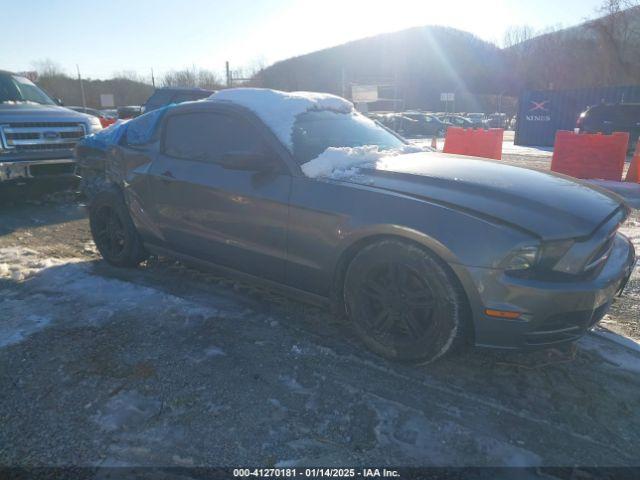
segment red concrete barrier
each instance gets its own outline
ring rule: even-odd
[[[502,155],[502,147],[504,130],[496,128],[487,130],[481,129],[467,129],[456,127],[448,127],[446,134],[443,152],[448,153],[480,157],[500,160]]]
[[[625,180],[627,182],[640,183],[640,140],[637,141],[635,152],[628,170]]]
[[[629,134],[625,132],[615,132],[609,136],[598,133],[592,134],[579,134],[569,131],[557,131],[556,136],[551,166],[552,171],[584,179],[600,179],[621,181],[629,138]]]

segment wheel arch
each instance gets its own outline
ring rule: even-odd
[[[362,249],[374,243],[386,240],[399,240],[419,247],[426,250],[441,262],[443,266],[457,283],[466,303],[469,319],[467,327],[471,342],[475,337],[475,316],[480,300],[474,285],[471,279],[463,268],[453,268],[458,266],[455,255],[440,242],[420,232],[406,228],[391,227],[373,231],[362,232],[344,244],[334,268],[331,296],[331,303],[333,312],[341,316],[346,316],[346,312],[343,292],[346,273],[351,262]]]

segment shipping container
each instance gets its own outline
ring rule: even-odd
[[[515,137],[515,144],[526,146],[553,146],[557,130],[573,130],[576,126],[576,122],[579,115],[590,106],[602,103],[640,103],[640,86],[618,86],[616,87],[605,87],[565,90],[529,91],[522,94],[519,99],[517,123]]]

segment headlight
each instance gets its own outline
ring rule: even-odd
[[[102,126],[100,122],[99,118],[91,116],[89,119],[89,133],[95,133],[101,130],[102,130]]]
[[[563,240],[561,241],[554,241],[544,242],[540,260],[540,267],[551,270],[556,266],[556,265],[564,256],[573,245],[575,240]]]
[[[511,252],[500,265],[506,270],[524,270],[529,269],[536,265],[540,258],[540,247],[532,245],[521,247]]]

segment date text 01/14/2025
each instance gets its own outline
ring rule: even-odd
[[[392,478],[401,476],[397,470],[373,468],[364,468],[360,469],[348,468],[307,468],[303,469],[291,468],[258,468],[254,469],[244,468],[233,469],[233,477],[240,477],[277,478],[354,478],[358,477],[367,478]]]

